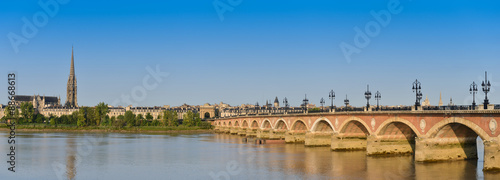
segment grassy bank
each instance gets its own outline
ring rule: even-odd
[[[183,126],[146,126],[124,127],[96,126],[79,127],[75,125],[58,125],[38,124],[32,123],[34,124],[26,124],[16,125],[16,131],[48,131],[46,132],[53,131],[80,132],[117,132],[146,133],[178,133],[182,132],[191,133],[208,133],[212,132],[212,129],[203,128],[196,126],[191,127]],[[6,124],[0,124],[0,131],[10,131]]]

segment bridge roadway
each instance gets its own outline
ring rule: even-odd
[[[366,150],[368,155],[414,154],[416,162],[446,161],[451,160],[478,159],[476,141],[478,135],[484,142],[484,165],[483,170],[500,170],[500,139],[498,125],[500,118],[500,110],[437,110],[435,111],[378,111],[311,113],[271,115],[243,116],[216,119],[212,122],[217,132],[228,133],[265,139],[283,139],[288,143],[303,143],[307,146],[330,146],[333,151]]]

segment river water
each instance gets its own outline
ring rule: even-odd
[[[333,152],[327,147],[307,148],[300,144],[274,144],[258,145],[250,143],[243,143],[242,137],[225,134],[143,134],[99,133],[34,133],[18,132],[16,137],[15,172],[7,171],[10,166],[7,162],[10,154],[7,132],[0,132],[1,142],[0,151],[2,162],[0,166],[0,179],[132,179],[136,180],[155,179],[310,179],[496,179],[500,179],[500,174],[482,173],[482,159],[476,160],[433,163],[415,163],[412,156],[384,157],[366,157],[364,151],[346,152]]]

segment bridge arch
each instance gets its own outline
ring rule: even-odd
[[[295,131],[295,130],[300,131],[308,131],[309,129],[309,128],[305,122],[306,121],[300,120],[302,119],[298,119],[293,122],[291,128],[290,126],[290,130]]]
[[[373,133],[369,127],[362,119],[355,117],[350,117],[341,124],[339,129],[339,133],[343,134],[344,133],[349,133],[360,134],[362,133],[366,135],[366,136],[371,135]]]
[[[279,119],[275,122],[277,123],[275,124],[273,129],[280,130],[290,130],[290,127],[284,119]]]
[[[237,119],[234,124],[234,127],[240,127],[239,121]]]
[[[335,128],[334,127],[331,123],[327,118],[322,117],[317,119],[310,130],[312,132],[319,131],[321,131],[326,132],[324,131],[331,132],[335,132]]]
[[[250,128],[259,128],[260,127],[257,120],[253,120],[250,126]]]
[[[386,120],[382,123],[380,125],[374,134],[377,135],[383,135],[382,133],[387,130],[388,126],[396,125],[398,127],[404,128],[404,126],[408,127],[412,132],[409,133],[414,133],[417,137],[421,137],[422,136],[418,130],[412,123],[405,119],[401,118],[398,117],[398,118],[393,117]],[[406,130],[408,130],[407,128]]]
[[[248,122],[246,121],[248,120],[243,120],[242,125],[241,127],[244,128],[248,128],[249,126]]]
[[[274,129],[274,128],[272,124],[269,119],[264,119],[264,120],[261,125],[261,129]]]
[[[480,127],[476,124],[471,121],[462,118],[456,117],[452,117],[441,121],[437,123],[432,127],[430,129],[427,134],[427,137],[434,138],[441,135],[442,137],[443,130],[450,130],[450,128],[455,131],[459,131],[465,133],[466,133],[467,129],[464,129],[460,126],[466,127],[471,131],[475,133],[478,136],[484,141],[486,140],[490,140],[490,137],[486,131],[485,131]]]

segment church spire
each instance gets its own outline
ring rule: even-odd
[[[70,107],[78,107],[77,100],[77,84],[75,75],[74,64],[74,60],[73,45],[72,48],[71,63],[70,74],[68,78],[67,89],[67,97],[66,101],[65,106]]]
[[[71,61],[70,76],[73,75],[74,76],[75,75],[74,66],[74,56],[73,51],[73,47],[72,45],[72,50]]]

